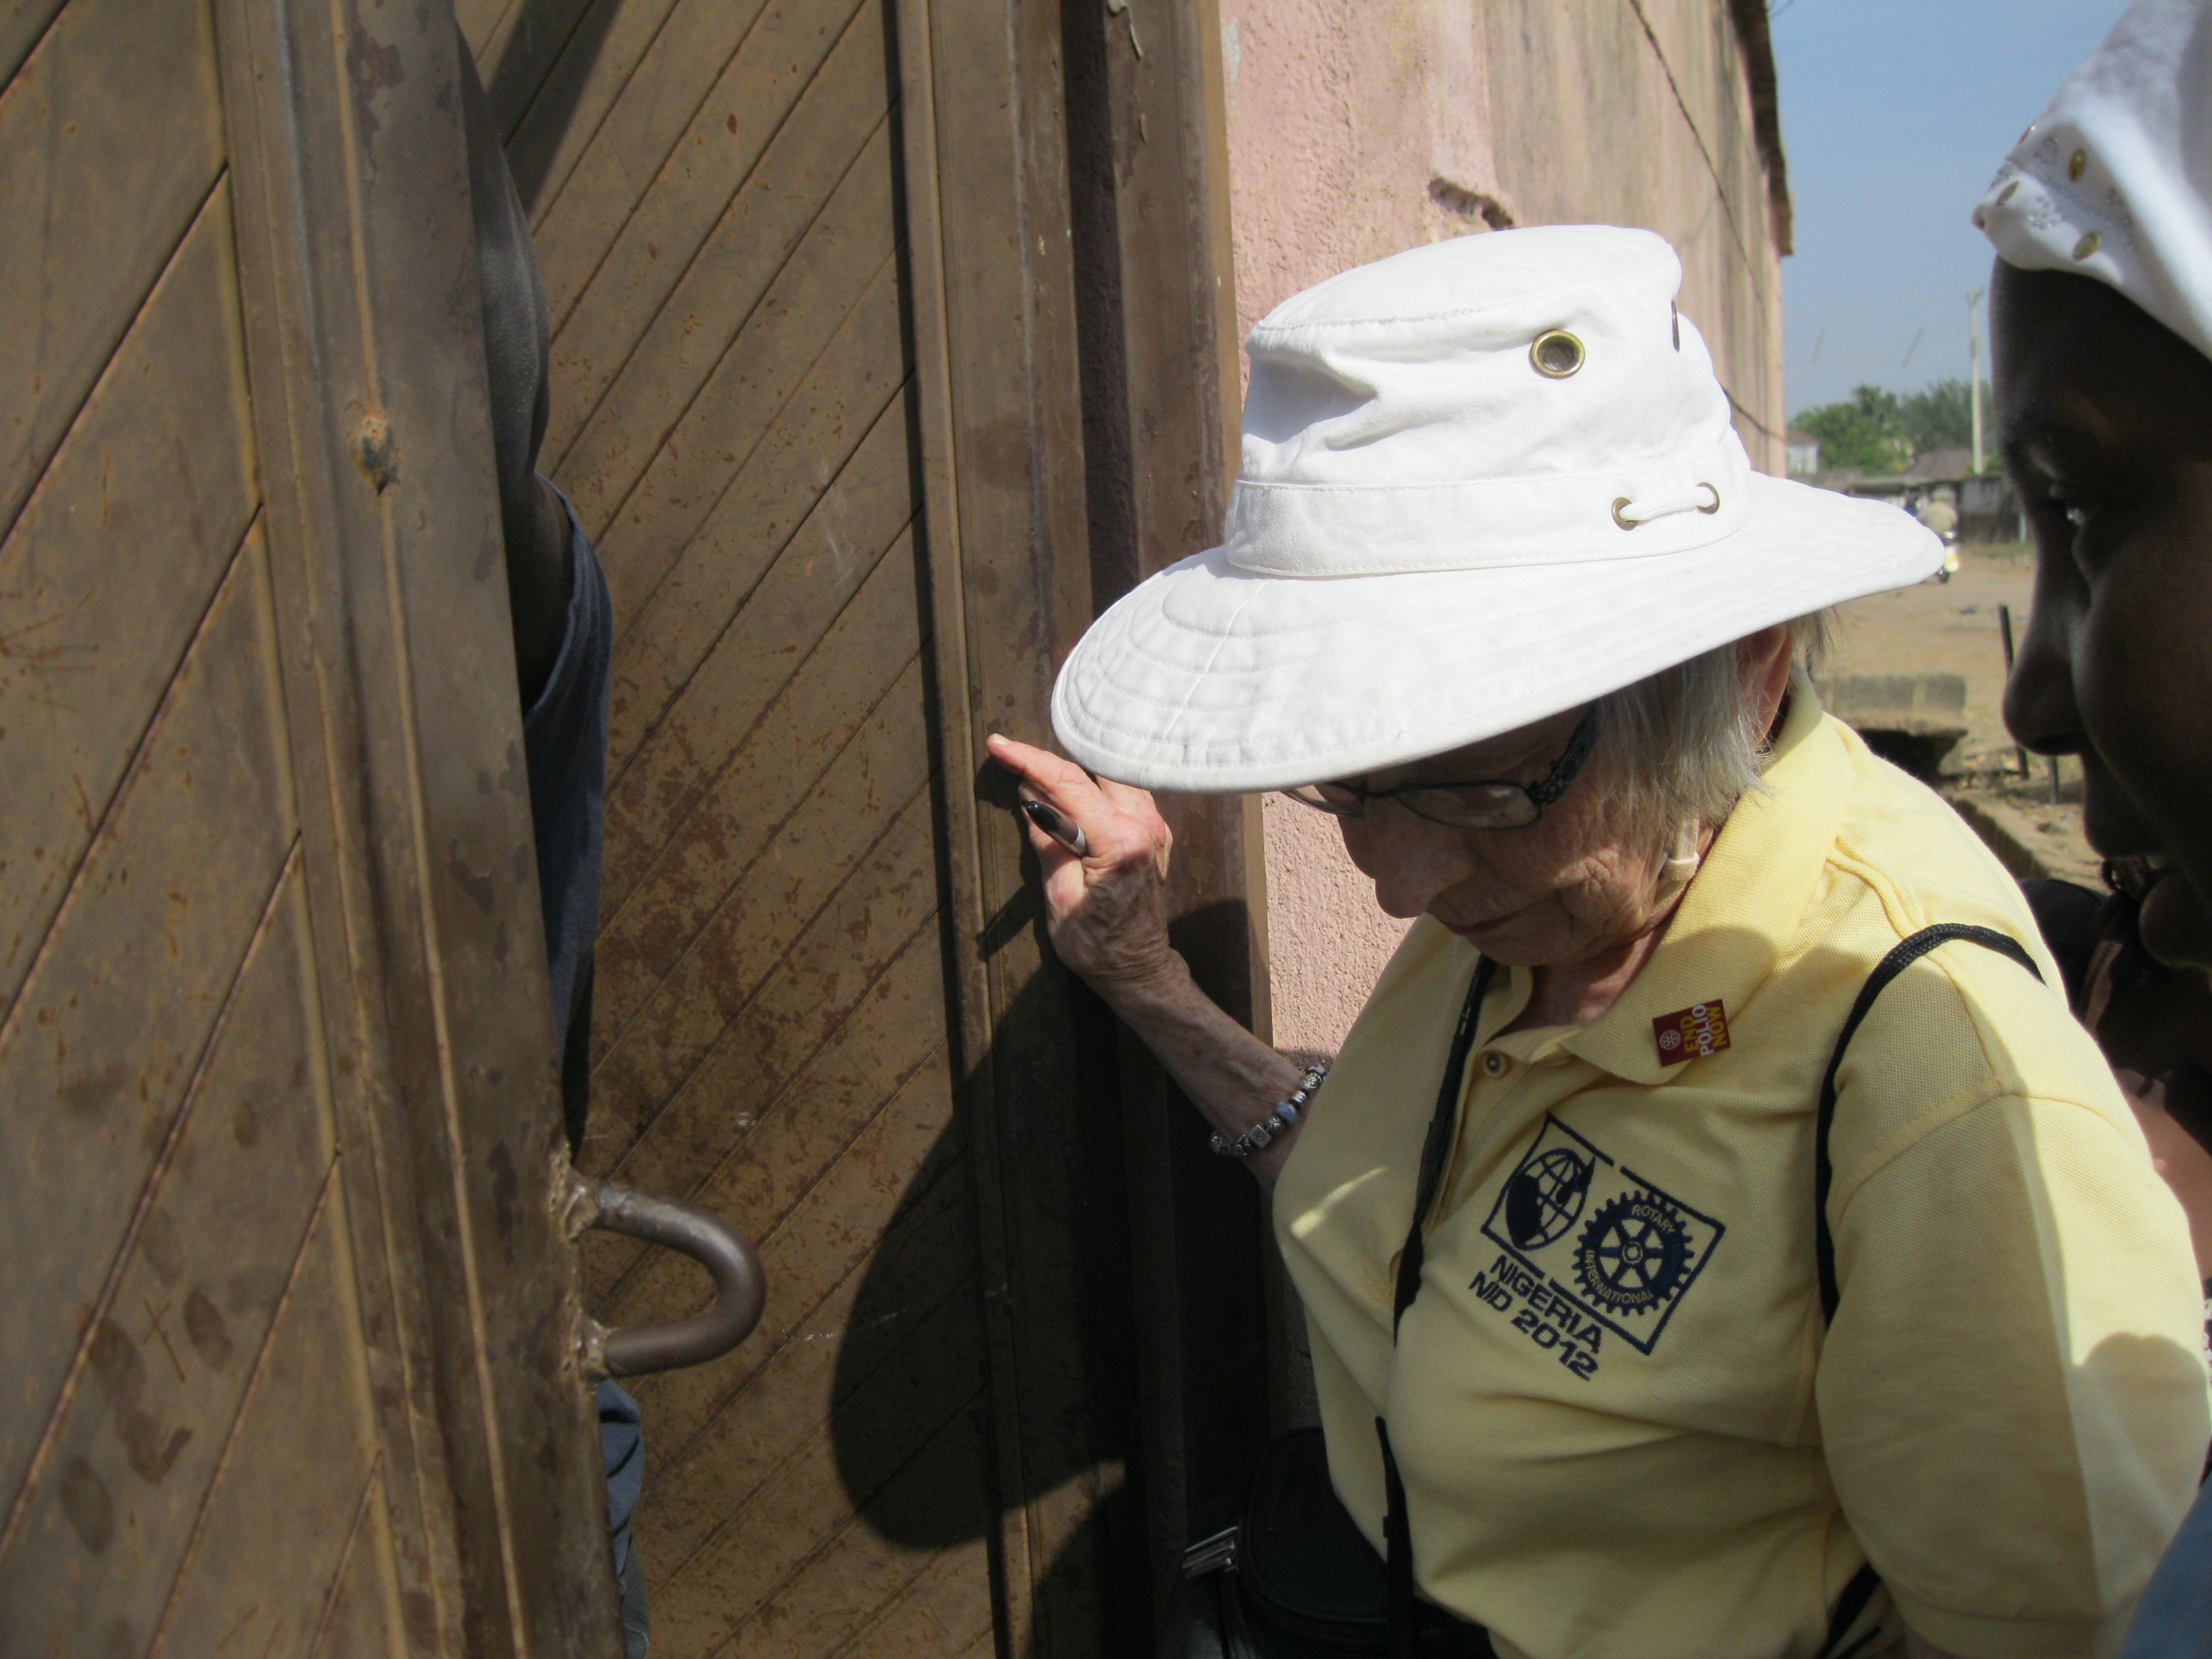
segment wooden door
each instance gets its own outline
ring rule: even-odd
[[[0,1647],[32,1656],[565,1656],[618,1653],[597,1444],[578,1364],[575,1279],[554,1209],[563,1160],[495,500],[450,15],[349,0],[15,0],[0,9],[0,1342],[9,1400],[0,1434]]]
[[[649,1463],[638,1540],[649,1571],[656,1652],[961,1653],[994,1640],[989,1542],[995,1516],[973,1146],[958,1114],[947,1014],[927,589],[914,446],[910,288],[895,207],[902,186],[890,17],[880,0],[648,0],[645,4],[478,9],[484,75],[531,204],[552,319],[554,406],[544,462],[571,497],[606,567],[618,623],[587,1170],[700,1202],[757,1241],[769,1290],[763,1327],[736,1356],[701,1370],[641,1382]],[[658,1316],[696,1294],[686,1268],[610,1239],[586,1253],[592,1311],[611,1323]]]
[[[618,627],[587,1170],[695,1200],[758,1241],[769,1291],[760,1333],[725,1362],[639,1385],[649,1458],[639,1528],[659,1653],[672,1656],[1085,1655],[1149,1650],[1158,1592],[1195,1504],[1239,1477],[1268,1423],[1257,1209],[1241,1173],[1208,1165],[1192,1120],[1048,958],[1021,835],[981,763],[988,729],[1042,739],[1051,673],[1100,603],[1151,565],[1203,545],[1221,510],[1225,246],[1197,155],[1219,132],[1200,68],[1211,7],[1164,12],[1146,69],[1133,28],[1034,0],[467,0],[460,9],[532,217],[552,316],[553,410],[544,463],[572,498],[607,568]],[[1237,1006],[1255,1000],[1241,813],[1188,815],[1182,896],[1203,966]],[[687,1268],[608,1239],[585,1252],[592,1310],[611,1322],[665,1316],[698,1293]]]

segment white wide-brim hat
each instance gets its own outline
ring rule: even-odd
[[[1426,246],[1340,274],[1285,301],[1253,331],[1242,458],[1222,544],[1154,574],[1097,619],[1063,666],[1053,697],[1053,725],[1068,753],[1096,774],[1155,789],[1255,791],[1367,773],[1480,741],[1572,708],[1771,624],[1931,575],[1944,557],[1941,541],[1901,511],[1753,472],[1698,331],[1674,309],[1680,265],[1665,240],[1644,230],[1552,226],[1492,233]]]

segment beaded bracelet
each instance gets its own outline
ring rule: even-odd
[[[1286,1099],[1278,1103],[1265,1119],[1231,1140],[1216,1132],[1210,1136],[1210,1146],[1216,1154],[1243,1158],[1251,1156],[1296,1127],[1301,1117],[1303,1107],[1318,1089],[1329,1069],[1326,1063],[1317,1063],[1305,1068],[1301,1085]]]

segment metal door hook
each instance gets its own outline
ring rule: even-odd
[[[766,1281],[752,1246],[712,1214],[673,1200],[579,1178],[575,1194],[590,1217],[583,1223],[685,1253],[706,1267],[715,1280],[716,1297],[707,1308],[684,1318],[611,1330],[586,1321],[586,1365],[598,1376],[632,1376],[701,1364],[730,1352],[755,1329],[763,1310]]]

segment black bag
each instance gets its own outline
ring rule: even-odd
[[[1183,1559],[1192,1602],[1187,1659],[1495,1659],[1487,1633],[1414,1595],[1405,1498],[1382,1421],[1378,1419],[1389,1508],[1385,1522],[1387,1556],[1378,1556],[1335,1497],[1319,1429],[1302,1430],[1280,1437],[1263,1455],[1241,1522],[1194,1545]],[[1847,1046],[1881,991],[1905,968],[1944,942],[1961,939],[1996,951],[2041,976],[2025,948],[1996,930],[1956,923],[1932,926],[1900,942],[1875,967],[1853,1004],[1832,1052],[1817,1105],[1814,1187],[1816,1267],[1825,1321],[1832,1324],[1839,1303],[1833,1241],[1826,1215],[1833,1175],[1829,1150],[1838,1074]],[[1434,1203],[1456,1123],[1462,1079],[1493,967],[1486,957],[1480,963],[1459,1022],[1422,1152],[1413,1220],[1401,1257],[1394,1297],[1394,1329],[1418,1293],[1425,1251],[1424,1224]],[[1823,1656],[1850,1659],[1875,1640],[1880,1626],[1852,1633],[1881,1584],[1870,1563],[1852,1577],[1832,1608]]]
[[[1186,1565],[1198,1567],[1192,1586],[1195,1632],[1189,1650],[1192,1659],[1382,1659],[1392,1652],[1386,1563],[1359,1532],[1331,1487],[1321,1430],[1299,1430],[1276,1439],[1263,1455],[1240,1525],[1194,1547]],[[1483,1631],[1427,1602],[1416,1601],[1413,1650],[1425,1659],[1493,1659],[1493,1651]]]

